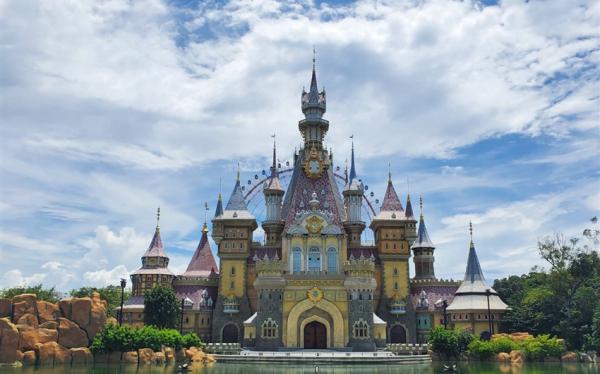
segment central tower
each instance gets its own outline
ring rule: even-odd
[[[322,118],[326,110],[326,94],[324,88],[320,93],[318,90],[315,66],[315,60],[313,57],[313,65],[311,83],[309,92],[303,91],[301,97],[301,107],[306,119],[299,120],[299,128],[304,140],[304,149],[309,150],[314,148],[317,150],[322,150],[323,139],[329,128],[329,122]]]

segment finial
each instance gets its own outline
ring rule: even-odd
[[[237,179],[236,179],[239,183],[240,179],[240,164],[238,161],[237,166]]]
[[[274,132],[274,134],[270,136],[273,138],[273,155],[271,171],[271,175],[272,177],[275,176],[276,172],[277,165],[276,156],[276,135]]]
[[[407,177],[407,191],[408,199],[410,199],[410,181],[408,175]]]
[[[156,229],[158,230],[160,227],[159,228],[160,212],[160,207],[158,207],[157,210],[157,215],[156,213],[157,220]]]
[[[313,66],[313,70],[315,70],[316,56],[316,49],[314,45],[313,46],[313,60],[312,58]]]
[[[204,205],[205,211],[205,218],[202,230],[202,232],[208,232],[207,221],[207,216],[209,208],[207,203],[206,201]]]
[[[471,219],[469,222],[470,241],[470,246],[472,247],[474,246],[473,239],[473,227]]]
[[[391,162],[388,162],[388,182],[390,183],[392,182],[391,175]]]
[[[423,216],[423,200],[421,195],[419,198],[420,211],[421,219]]]

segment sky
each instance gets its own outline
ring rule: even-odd
[[[299,98],[303,87],[309,87],[314,46],[319,86],[327,90],[328,147],[333,149],[334,164],[342,168],[349,157],[353,134],[358,175],[369,188],[373,203],[384,194],[389,166],[398,193],[404,201],[409,190],[418,212],[418,196],[423,196],[425,221],[436,250],[435,270],[438,278],[463,278],[469,241],[468,222],[473,221],[475,246],[488,281],[544,265],[537,255],[537,240],[560,231],[567,237],[579,236],[600,209],[600,42],[600,1],[299,1],[61,1],[0,0],[0,288],[41,283],[65,291],[76,287],[113,285],[137,268],[155,230],[157,206],[161,206],[161,233],[174,273],[183,273],[199,241],[208,203],[210,220],[220,190],[226,200],[233,188],[238,161],[244,185],[269,166],[274,132],[280,161],[285,165],[302,141],[296,124],[302,117]],[[254,213],[261,218],[261,194],[249,203]]]

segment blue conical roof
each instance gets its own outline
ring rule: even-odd
[[[477,255],[473,241],[471,241],[470,246],[465,275],[465,282],[485,281],[479,261]]]
[[[231,195],[227,204],[225,210],[238,211],[242,211],[247,210],[246,202],[245,201],[242,190],[239,178],[238,178],[235,185]]]
[[[218,217],[222,215],[223,213],[223,208],[222,197],[220,193],[219,192],[218,200],[216,208],[214,217]]]
[[[410,219],[414,218],[414,216],[411,202],[410,198],[410,194],[408,194],[407,197],[406,208],[405,213],[405,217]]]
[[[411,248],[428,248],[432,249],[435,248],[429,237],[424,220],[422,213],[419,221],[419,225],[417,237]],[[407,209],[408,211],[408,206]]]

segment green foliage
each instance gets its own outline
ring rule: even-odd
[[[492,341],[485,341],[478,338],[474,338],[468,346],[468,350],[471,355],[480,359],[485,359],[489,358],[495,354],[493,345]]]
[[[50,302],[55,303],[59,301],[59,296],[56,291],[54,286],[50,288],[45,288],[40,284],[33,286],[21,287],[17,287],[7,288],[0,290],[0,297],[5,298],[12,298],[15,296],[22,294],[27,294],[29,293],[38,295],[36,299]]]
[[[74,289],[69,292],[72,297],[91,297],[93,292],[98,292],[103,300],[106,300],[108,305],[108,315],[112,317],[117,317],[117,313],[115,309],[119,307],[121,302],[121,288],[118,286],[111,285],[106,287],[101,288],[91,287],[82,287],[78,289]],[[124,300],[128,299],[130,295],[129,291],[125,290],[124,296]]]
[[[144,321],[145,325],[151,325],[162,329],[169,328],[175,328],[178,324],[181,311],[178,299],[176,297],[172,289],[169,287],[158,285],[144,295],[144,304],[145,308],[144,317]]]
[[[449,357],[456,357],[461,353],[465,351],[469,344],[473,340],[473,336],[469,333],[465,331],[451,330],[447,330],[440,326],[438,326],[432,330],[429,336],[428,342],[431,346],[434,352],[443,354]]]
[[[523,351],[526,357],[530,360],[540,360],[546,357],[553,357],[560,358],[565,351],[565,347],[561,340],[555,337],[551,337],[548,335],[541,335],[534,338],[523,341],[521,345]]]
[[[142,348],[150,348],[157,352],[163,347],[171,347],[177,349],[184,347],[188,348],[192,346],[201,347],[204,345],[195,333],[189,333],[182,336],[177,330],[171,329],[159,329],[153,326],[145,326],[140,328],[136,328],[128,326],[120,326],[109,324],[104,330],[97,334],[91,346],[91,350],[95,353],[106,352],[121,352],[135,350]]]
[[[600,303],[596,308],[593,316],[593,320],[590,334],[586,334],[585,338],[584,349],[590,351],[595,351],[600,354]]]
[[[472,341],[468,347],[469,354],[480,359],[486,359],[501,352],[509,353],[513,350],[521,350],[529,360],[538,361],[548,357],[560,357],[565,351],[565,347],[562,340],[546,335],[541,335],[536,337],[519,342],[513,340],[509,337],[505,336],[498,336],[489,341],[484,341],[477,338]]]
[[[510,338],[505,336],[498,336],[489,341],[494,353],[498,353],[502,352],[509,353],[513,350],[517,350],[520,348],[518,343],[517,343]]]

